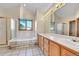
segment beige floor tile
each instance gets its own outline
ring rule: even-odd
[[[12,49],[8,49],[7,47],[0,48],[0,56],[44,56],[44,55],[40,48],[36,45],[32,45],[31,47],[31,45],[27,47],[25,46],[17,47]]]

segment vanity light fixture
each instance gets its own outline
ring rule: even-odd
[[[59,9],[65,5],[65,3],[60,3],[56,4],[56,5],[51,7],[48,12],[45,13],[44,17],[52,13],[50,12],[52,11],[54,12]]]
[[[57,4],[56,7],[57,8],[60,6]]]
[[[56,8],[59,8],[64,4],[62,3],[59,4],[58,5],[57,3]]]

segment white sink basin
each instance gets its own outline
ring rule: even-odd
[[[68,39],[67,40],[74,44],[79,45],[79,40],[71,39],[72,40]]]

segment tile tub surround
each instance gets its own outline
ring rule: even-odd
[[[79,53],[79,44],[77,44],[71,41],[73,39],[79,39],[79,37],[75,37],[63,35],[50,33],[37,33],[40,35],[49,39],[50,40],[55,42],[61,45],[71,49],[78,53]]]

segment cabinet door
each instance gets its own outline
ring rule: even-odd
[[[41,38],[39,34],[39,47],[41,47]]]
[[[39,35],[38,34],[38,40],[39,46],[43,51],[43,36]]]
[[[37,33],[37,43],[35,43],[39,45],[39,35]]]
[[[62,47],[61,50],[61,56],[76,56],[76,55]]]
[[[49,40],[45,38],[44,39],[44,53],[45,55],[49,55],[49,48],[48,50],[49,46]]]
[[[40,36],[40,46],[43,51],[43,36]]]
[[[50,50],[49,55],[52,56],[60,56],[60,46],[56,44],[51,41],[50,42]]]

